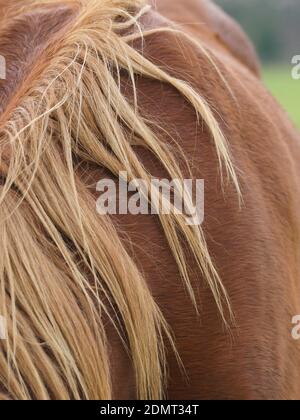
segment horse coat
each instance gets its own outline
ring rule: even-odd
[[[9,215],[16,204],[15,194],[23,197],[22,204],[2,229],[3,247],[7,250],[1,264],[1,315],[8,317],[8,332],[16,334],[14,351],[8,349],[6,341],[1,341],[1,385],[3,398],[22,399],[114,398],[125,399],[166,397],[172,399],[296,399],[300,397],[300,342],[292,339],[292,318],[300,312],[299,249],[300,152],[299,135],[285,113],[264,87],[259,77],[259,65],[253,47],[237,24],[209,0],[157,0],[138,20],[144,36],[143,41],[127,27],[122,27],[122,36],[127,36],[130,47],[154,65],[150,70],[131,52],[136,91],[132,88],[127,66],[120,57],[120,92],[132,104],[136,95],[139,112],[168,150],[182,149],[194,179],[205,180],[205,219],[202,227],[209,254],[227,292],[235,321],[226,329],[211,289],[195,261],[195,256],[183,237],[186,265],[198,312],[182,282],[182,274],[162,225],[154,215],[114,215],[111,220],[117,236],[109,233],[103,247],[111,252],[102,274],[96,253],[85,251],[84,235],[72,228],[71,211],[63,192],[69,190],[71,203],[74,197],[71,180],[65,190],[58,180],[67,179],[72,138],[61,147],[62,163],[51,142],[67,135],[63,130],[68,108],[54,109],[55,115],[38,128],[43,134],[51,127],[49,159],[43,156],[29,197],[21,190],[31,183],[14,171],[13,183],[9,184],[9,165],[16,153],[15,142],[5,140],[8,132],[19,132],[37,113],[29,111],[47,90],[43,82],[49,63],[62,71],[64,67],[56,58],[65,47],[65,39],[72,40],[73,24],[80,18],[74,40],[85,40],[86,32],[80,32],[82,5],[90,22],[89,8],[93,2],[62,2],[22,1],[0,2],[1,17],[0,54],[7,58],[6,80],[0,80],[2,157],[1,162],[3,185],[9,186],[2,198],[3,214]],[[92,153],[72,145],[76,178],[80,178],[79,204],[87,221],[95,208],[96,182],[105,176],[110,177],[117,163],[100,165]],[[205,99],[229,145],[230,155],[238,178],[242,201],[232,179],[222,175],[214,141],[202,114],[198,123],[194,107],[177,87],[182,80]],[[90,259],[95,261],[97,276],[110,279],[118,269],[118,282],[102,292],[101,302],[114,301],[97,321],[105,339],[99,338],[93,329],[89,307],[79,293],[81,283],[72,281],[78,266],[80,280],[93,278]],[[105,117],[105,107],[99,113],[93,100],[87,106],[84,101],[93,96],[86,81],[81,110],[86,119],[77,134],[91,130],[100,139],[104,131],[117,133],[116,128],[100,123]],[[167,177],[163,163],[137,136],[131,141],[135,155],[150,174],[159,178]],[[167,368],[162,383],[158,385],[159,365],[152,355],[159,358],[159,325],[163,325],[157,307],[172,332],[176,350],[162,331]],[[136,275],[136,267],[142,274],[146,284],[140,290],[126,284]],[[109,2],[105,0],[106,9],[99,4],[95,9],[104,22],[110,15]],[[107,232],[94,222],[95,242],[101,244]],[[30,261],[25,248],[34,249],[36,242],[40,246],[32,255],[40,255],[44,262]],[[187,179],[190,175],[179,153],[174,157]],[[51,164],[52,155],[64,171],[58,179]],[[67,211],[59,213],[57,201],[49,202],[53,190]],[[157,67],[172,79],[161,80],[154,75]],[[46,278],[40,283],[35,279],[29,291],[29,281],[18,281],[18,272],[21,279]],[[93,66],[83,54],[75,64]],[[125,304],[115,289],[119,283],[126,299]],[[16,324],[11,312],[15,292]],[[50,96],[43,112],[47,113],[53,104]],[[131,14],[132,1],[121,6]],[[103,383],[98,383],[97,371],[103,370]],[[7,374],[7,363],[12,364],[13,378]],[[97,24],[93,21],[89,29],[100,33]],[[38,98],[27,106],[23,101],[29,97]],[[69,257],[76,249],[80,257],[74,256],[75,266]],[[121,243],[110,244],[109,237],[119,238]],[[18,241],[14,240],[22,226],[26,226]],[[58,282],[59,272],[66,276],[63,284]],[[158,373],[151,377],[150,366],[155,366]],[[87,241],[93,243],[93,235],[87,230]],[[71,127],[82,124],[70,117]],[[111,141],[109,146],[118,153],[117,145]],[[71,100],[64,98],[64,106],[70,106]],[[137,308],[131,308],[139,298],[141,303]],[[229,311],[224,309],[225,319],[230,318]],[[30,297],[38,309],[30,306]],[[114,322],[121,325],[119,334]],[[58,88],[54,92],[61,101]],[[154,392],[161,386],[164,392]]]

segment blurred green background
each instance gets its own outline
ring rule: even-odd
[[[300,0],[215,0],[218,4],[239,22],[252,40],[255,45],[263,65],[263,76],[265,83],[272,92],[287,111],[300,130],[300,80],[294,80],[291,73],[294,66],[291,62],[293,56],[300,55]]]

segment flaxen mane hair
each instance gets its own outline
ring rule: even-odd
[[[131,40],[144,37],[138,21],[149,10],[142,0],[80,0],[63,2],[74,11],[61,32],[56,32],[40,52],[40,63],[33,63],[26,79],[7,102],[0,118],[1,155],[0,232],[0,313],[7,319],[8,339],[0,342],[0,386],[2,394],[14,399],[112,399],[111,375],[106,333],[103,319],[108,317],[114,325],[131,356],[135,373],[137,398],[158,399],[163,397],[166,372],[165,339],[172,340],[172,336],[160,310],[154,300],[142,274],[125,248],[109,216],[99,216],[96,212],[95,198],[76,171],[76,161],[91,162],[117,176],[122,171],[126,171],[130,179],[143,179],[150,183],[151,175],[139,160],[134,148],[136,144],[150,151],[163,165],[171,180],[184,178],[172,152],[156,135],[139,111],[136,94],[130,102],[120,88],[120,72],[128,72],[135,93],[135,76],[139,75],[173,85],[192,106],[210,130],[220,161],[238,189],[238,183],[224,136],[209,106],[197,91],[184,81],[170,76],[132,47]],[[185,284],[194,303],[194,293],[190,283],[182,238],[188,244],[213,294],[221,314],[225,318],[223,306],[229,304],[226,292],[211,260],[201,226],[187,226],[184,215],[161,213],[159,219]],[[6,29],[2,27],[0,41],[7,31],[38,7],[50,8],[58,5],[57,1],[21,1],[22,7],[12,9],[5,18]]]

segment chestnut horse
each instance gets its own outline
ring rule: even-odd
[[[250,42],[236,23],[209,0],[153,0],[151,6],[140,0],[12,0],[8,3],[0,0],[0,54],[6,61],[6,78],[0,81],[1,194],[0,314],[7,321],[7,339],[0,341],[0,394],[2,399],[244,399],[300,399],[300,343],[291,338],[292,318],[300,312],[300,137],[286,114],[262,85],[257,56]],[[114,180],[122,170],[132,178],[192,178],[205,180],[205,219],[202,226],[187,226],[180,215],[117,214],[109,216],[96,213],[96,183],[105,177]]]

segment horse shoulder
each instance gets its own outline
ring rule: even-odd
[[[132,237],[144,251],[135,259],[145,261],[144,254],[152,255],[153,259],[144,265],[148,281],[175,334],[177,345],[189,378],[188,387],[174,359],[170,355],[171,376],[168,394],[173,398],[288,398],[299,395],[299,369],[295,369],[293,355],[300,353],[300,348],[287,335],[293,314],[298,313],[300,308],[299,255],[300,222],[298,212],[299,201],[295,196],[295,191],[300,193],[299,136],[282,110],[266,91],[259,80],[241,66],[236,66],[233,58],[213,50],[217,66],[231,87],[230,93],[208,59],[183,36],[168,33],[162,36],[158,33],[152,35],[143,49],[147,57],[172,73],[173,76],[183,78],[195,87],[217,112],[220,125],[228,139],[234,162],[239,170],[244,202],[240,209],[234,188],[228,185],[223,189],[214,145],[205,126],[197,126],[195,112],[172,87],[142,78],[137,85],[142,93],[140,107],[156,121],[179,142],[192,166],[194,179],[205,179],[205,219],[204,226],[209,248],[232,302],[239,329],[233,347],[223,330],[212,298],[200,273],[194,273],[193,285],[199,292],[202,311],[200,321],[181,289],[180,277],[169,253],[160,251],[163,239],[151,220],[143,221],[143,235],[149,240],[139,243],[135,232]],[[143,154],[146,167],[154,164]],[[193,268],[193,259],[190,255],[189,266]]]

